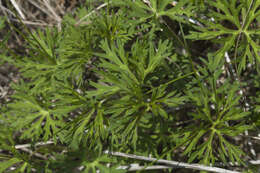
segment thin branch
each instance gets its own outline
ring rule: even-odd
[[[251,136],[247,135],[239,135],[241,136],[254,139],[256,140],[260,140],[260,137]]]
[[[64,3],[62,6],[62,3],[58,3],[57,1],[56,5],[61,14],[63,15],[67,12],[64,11],[64,5],[63,7]]]
[[[55,143],[52,141],[48,141],[46,142],[40,142],[35,144],[34,146],[41,146],[53,144]],[[16,149],[28,148],[32,146],[31,144],[24,144],[22,145],[16,145],[15,148]]]
[[[160,159],[158,160],[155,158],[140,156],[135,155],[131,154],[127,154],[119,152],[116,152],[104,151],[105,154],[110,154],[110,155],[123,157],[136,159],[141,160],[150,161],[154,161],[158,163],[166,164],[168,166],[167,168],[174,167],[180,167],[189,169],[202,170],[210,171],[214,172],[219,171],[216,173],[240,173],[236,171],[232,171],[220,168],[207,166],[196,164],[189,164],[181,162],[172,161]],[[43,146],[53,144],[55,143],[52,141],[48,141],[46,142],[39,142],[34,145],[35,146]],[[20,145],[16,145],[15,148],[15,149],[19,149],[28,148],[32,146],[31,144],[24,144]],[[251,160],[247,162],[254,165],[260,165],[260,160]],[[121,167],[124,168],[124,167],[125,166]],[[159,166],[161,165],[156,165]],[[165,168],[166,170],[166,166]]]
[[[49,2],[49,0],[43,0],[45,5],[48,9],[53,15],[58,24],[57,25],[57,26],[59,30],[60,32],[61,30],[61,24],[62,18],[58,15],[56,13],[50,5]]]
[[[15,18],[16,16],[12,11],[7,8],[6,8],[2,5],[2,1],[0,0],[0,7],[6,17],[8,23],[10,23],[10,21],[9,17],[7,13],[9,13],[9,14],[14,16]],[[19,45],[21,45],[21,41],[17,34],[17,33],[14,32],[14,35]],[[12,26],[10,29],[13,31],[13,30]]]
[[[0,98],[4,98],[8,93],[8,90],[0,85]],[[1,120],[0,123],[2,123]],[[0,76],[1,78],[1,73]]]
[[[23,23],[29,25],[44,26],[54,26],[46,23],[34,22],[33,22],[25,20],[21,20],[21,21],[19,20],[11,18],[10,19],[10,20],[16,22],[20,23],[22,21]]]
[[[61,17],[56,14],[56,13],[50,5],[48,0],[43,0],[44,4],[52,14],[56,20],[57,22],[61,22],[62,21]]]
[[[26,19],[24,15],[20,9],[18,5],[15,0],[11,0],[11,2],[14,7],[19,14],[24,21]]]
[[[92,11],[79,20],[75,25],[76,26],[77,26],[83,22],[83,20],[84,20],[100,9],[108,5],[108,3],[103,3],[105,4],[102,4]]]
[[[159,163],[168,165],[169,166],[184,168],[197,170],[204,171],[208,171],[218,173],[241,173],[236,171],[231,171],[226,169],[215,167],[206,166],[197,164],[191,164],[180,162],[172,161],[161,159],[151,158],[149,157],[139,156],[131,154],[127,154],[119,152],[114,152],[107,151],[103,152],[106,154],[110,154],[110,155],[122,157],[135,159],[147,161]]]
[[[2,1],[0,0],[0,8],[3,12],[3,13],[6,17],[7,21],[10,22],[7,12],[14,16],[16,15],[10,10],[6,8],[2,5]]]
[[[55,19],[48,10],[47,10],[39,5],[39,1],[37,4],[35,1],[36,0],[28,0],[30,3],[43,12],[49,16]]]
[[[32,151],[27,148],[21,148],[21,150],[29,153],[30,154],[35,156],[44,160],[48,160],[48,158],[47,157],[43,155]]]
[[[148,167],[137,165],[139,164],[132,164],[129,166],[120,166],[116,168],[119,169],[123,169],[129,171],[133,171],[148,170],[154,170],[167,169],[174,168],[171,166],[160,165],[148,166]]]
[[[250,164],[255,165],[260,165],[260,160],[253,160],[249,161]]]

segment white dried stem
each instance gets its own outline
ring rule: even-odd
[[[44,4],[52,14],[56,20],[57,22],[61,22],[62,21],[61,17],[57,15],[53,8],[50,6],[49,1],[50,0],[43,0]]]
[[[12,19],[12,18],[9,20],[16,22],[21,22],[27,25],[43,26],[51,26],[49,27],[54,26],[46,23],[34,22],[33,22],[25,20],[21,20],[21,21],[16,19]]]
[[[34,146],[41,146],[53,144],[55,143],[52,141],[48,141],[46,142],[40,142],[35,144]],[[24,144],[22,145],[16,145],[15,148],[16,149],[28,148],[32,146],[31,144]]]
[[[83,22],[84,20],[93,14],[100,9],[103,8],[109,4],[107,3],[103,3],[105,4],[102,4],[92,11],[86,15],[77,22],[76,22],[75,26],[77,26]]]
[[[50,7],[49,0],[43,0],[43,1],[45,5],[52,14],[57,22],[57,25],[60,32],[61,30],[61,24],[62,20],[60,16],[58,16],[51,6]]]
[[[21,150],[26,152],[30,154],[35,156],[44,160],[48,160],[48,158],[47,157],[43,155],[32,151],[27,148],[21,148]]]
[[[147,161],[154,162],[162,164],[166,164],[168,166],[183,168],[191,169],[195,170],[206,171],[218,173],[240,173],[236,171],[231,171],[226,169],[215,167],[206,166],[198,164],[191,164],[180,162],[166,160],[162,159],[158,159],[149,157],[139,156],[131,154],[127,154],[119,152],[114,152],[106,151],[103,153],[107,154],[111,154],[110,155],[122,157],[135,159]]]
[[[41,6],[39,4],[41,3],[34,1],[36,0],[28,0],[29,2],[41,11],[49,16],[53,18],[53,17],[50,12]]]
[[[153,170],[168,169],[173,168],[172,166],[158,165],[150,166],[144,167],[146,166],[141,166],[137,164],[132,164],[129,166],[120,166],[116,168],[119,169],[123,169],[129,171],[133,171],[148,170]]]
[[[3,13],[6,17],[8,22],[10,22],[9,18],[7,14],[7,12],[8,12],[15,16],[13,13],[13,11],[12,13],[9,9],[5,8],[2,4],[2,1],[0,0],[0,8],[3,12]]]
[[[253,160],[249,161],[250,164],[255,165],[260,165],[260,160]]]
[[[27,18],[25,16],[20,9],[18,4],[17,4],[15,0],[10,0],[12,4],[22,19],[24,20]]]

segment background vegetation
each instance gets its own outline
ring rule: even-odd
[[[19,1],[9,0],[0,3],[2,17],[0,24],[1,45],[0,90],[0,172],[126,172],[130,171],[141,172],[230,172],[259,172],[260,99],[259,95],[260,45],[260,0],[214,0],[210,1],[196,0],[157,0],[65,1]]]

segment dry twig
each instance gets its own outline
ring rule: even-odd
[[[33,22],[25,20],[21,20],[21,21],[16,19],[10,18],[10,20],[16,22],[20,23],[21,22],[28,25],[44,26],[51,26],[49,27],[53,26],[53,25],[45,23],[35,22]]]
[[[21,148],[21,150],[26,152],[39,158],[44,160],[48,160],[49,159],[45,156],[41,154],[34,152],[33,151],[28,149],[29,148]]]
[[[11,2],[14,7],[23,20],[27,19],[26,18],[25,16],[20,9],[18,4],[17,4],[15,0],[11,0]]]
[[[61,30],[61,24],[62,20],[60,16],[59,17],[50,5],[48,0],[43,0],[43,1],[45,5],[52,14],[57,22],[58,24],[57,25],[59,30]]]
[[[191,164],[180,162],[172,161],[161,159],[151,158],[149,157],[139,156],[131,154],[127,154],[119,152],[114,152],[106,151],[103,153],[109,154],[115,156],[117,156],[122,157],[135,159],[147,161],[154,162],[162,164],[166,164],[168,166],[183,168],[198,170],[202,171],[206,171],[218,173],[240,173],[236,171],[231,171],[229,170],[216,167],[213,167],[196,164]]]
[[[52,141],[48,141],[46,142],[40,142],[35,144],[34,146],[41,146],[53,144],[55,143]],[[16,144],[15,149],[19,149],[31,147],[33,145],[29,144],[25,144],[21,145],[17,145]]]
[[[41,4],[39,3],[38,3],[34,0],[28,0],[29,4],[30,3],[44,13],[49,16],[53,18],[53,17],[50,12],[38,4]]]
[[[133,171],[148,170],[154,170],[167,169],[174,168],[171,166],[160,165],[146,166],[148,167],[137,165],[139,164],[132,164],[129,166],[120,166],[116,168],[119,169],[123,169],[129,171]]]
[[[240,173],[236,171],[232,171],[221,168],[215,167],[206,166],[198,164],[191,164],[180,162],[173,161],[161,159],[158,159],[149,157],[139,156],[131,154],[127,154],[119,152],[113,152],[106,150],[108,151],[104,151],[105,154],[109,154],[115,156],[130,158],[147,161],[154,162],[162,164],[166,164],[164,165],[156,165],[147,167],[137,166],[119,166],[118,169],[129,169],[129,171],[134,171],[144,169],[144,168],[147,169],[151,170],[152,169],[160,169],[177,168],[175,167],[191,169],[197,170],[214,172],[219,173]],[[48,141],[46,142],[40,142],[35,144],[35,146],[41,146],[53,144],[55,143],[52,141]],[[26,148],[31,147],[31,144],[25,144],[21,145],[17,145],[16,144],[15,149],[22,149]],[[260,160],[252,160],[248,163],[255,165],[260,165]]]
[[[103,3],[105,4],[102,4],[92,11],[79,20],[75,25],[76,26],[80,25],[83,21],[97,11],[102,8],[108,5],[108,3]]]
[[[56,14],[56,13],[50,5],[48,0],[43,0],[44,4],[52,14],[54,17],[54,18],[57,22],[61,22],[62,21],[61,17]]]

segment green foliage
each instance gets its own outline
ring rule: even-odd
[[[260,128],[259,70],[259,13],[260,1],[254,0],[230,1],[232,0],[197,1],[185,0],[181,1],[163,0],[117,0],[109,1],[106,7],[95,11],[89,11],[99,4],[89,0],[85,4],[92,4],[87,11],[85,7],[78,8],[74,15],[83,20],[79,23],[71,13],[64,17],[61,30],[50,28],[43,30],[29,31],[25,34],[18,31],[26,40],[24,56],[16,55],[8,49],[1,59],[18,67],[21,75],[20,81],[12,84],[13,93],[10,101],[4,103],[0,112],[0,172],[71,172],[75,171],[88,172],[127,172],[127,170],[118,170],[118,166],[127,165],[136,162],[146,166],[148,162],[112,156],[104,154],[105,150],[123,152],[172,160],[185,161],[207,165],[223,165],[228,168],[231,164],[237,164],[241,171],[255,169],[247,162],[252,156],[241,136],[246,130],[255,135]],[[23,151],[16,145],[30,142],[30,148]],[[40,146],[35,144],[45,141],[53,141],[54,145]],[[1,48],[5,48],[6,40],[1,44]],[[226,54],[230,56],[231,62],[226,60]]]
[[[145,21],[149,19],[152,19],[158,22],[158,19],[162,17],[163,16],[167,16],[171,18],[173,20],[177,20],[182,21],[182,18],[178,16],[181,15],[185,15],[190,16],[192,15],[192,11],[193,7],[189,0],[185,0],[181,1],[176,5],[172,5],[174,1],[168,0],[158,0],[144,1],[140,0],[134,1],[128,0],[120,3],[124,4],[122,5],[126,5],[129,6],[133,11],[129,14],[134,17],[138,17],[140,21]],[[171,5],[171,8],[167,8],[168,5]],[[184,5],[186,10],[183,10]]]
[[[223,64],[216,64],[211,56],[208,63],[203,60],[208,68],[200,67],[202,75],[207,77],[203,79],[206,85],[201,88],[190,90],[188,93],[189,97],[196,107],[196,111],[191,113],[192,118],[194,119],[194,123],[188,127],[187,137],[191,139],[187,145],[188,145],[183,154],[191,153],[189,160],[190,162],[197,158],[201,159],[204,164],[215,163],[216,160],[221,159],[222,162],[226,163],[228,157],[234,164],[235,161],[242,162],[241,157],[246,154],[241,151],[224,137],[234,137],[251,128],[251,127],[242,121],[250,114],[248,112],[244,112],[239,106],[239,101],[242,97],[235,95],[239,88],[238,83],[230,83],[229,79],[223,83],[217,82],[223,72],[221,68]],[[196,146],[200,140],[204,141],[198,144],[200,146]],[[194,133],[190,133],[193,128]],[[230,148],[227,151],[226,148]]]
[[[191,34],[186,37],[190,39],[207,40],[215,41],[221,45],[220,49],[215,52],[216,56],[216,61],[220,61],[226,51],[232,54],[234,64],[238,65],[238,71],[239,73],[246,68],[247,59],[252,65],[255,59],[258,64],[260,60],[259,51],[260,50],[259,43],[259,26],[255,25],[255,21],[259,16],[259,12],[260,2],[252,0],[247,1],[247,0],[237,3],[236,1],[228,0],[219,0],[215,1],[208,1],[209,8],[207,20],[197,19],[204,24],[204,27],[193,26],[193,27],[201,32],[191,32]]]
[[[6,170],[10,167],[14,165],[16,165],[16,172],[31,172],[31,169],[36,166],[37,167],[33,162],[28,156],[18,152],[15,148],[15,140],[14,140],[12,135],[14,131],[7,125],[10,123],[3,121],[4,117],[2,116],[0,116],[1,120],[0,125],[1,125],[0,134],[0,148],[3,150],[8,151],[8,153],[1,153],[0,156],[0,172],[4,172]]]
[[[16,87],[12,87],[18,92],[12,97],[16,100],[8,105],[8,109],[10,109],[10,115],[16,115],[17,121],[12,122],[12,126],[18,130],[23,130],[23,134],[20,138],[29,138],[37,140],[40,136],[45,141],[49,140],[53,135],[53,133],[56,133],[60,127],[63,127],[64,122],[62,121],[64,113],[71,111],[65,109],[61,112],[58,108],[53,107],[53,99],[51,94],[47,93],[41,96],[39,95],[34,95],[28,92],[24,93],[25,90],[30,91],[30,88],[23,82]]]

